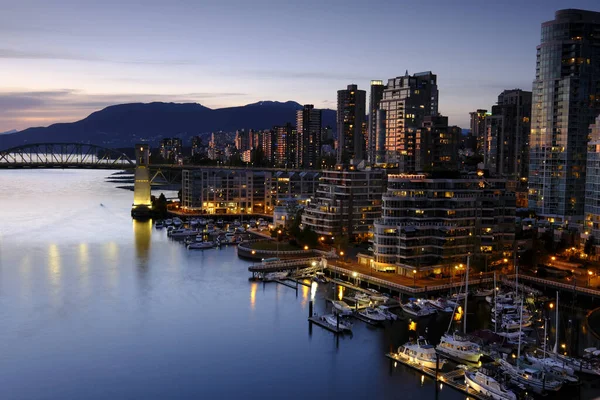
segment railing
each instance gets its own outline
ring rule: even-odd
[[[527,275],[519,275],[519,279],[527,280],[548,286],[553,286],[559,288],[586,294],[600,297],[600,290],[588,288],[581,287],[574,284],[567,284],[563,283],[531,276]]]
[[[322,258],[301,258],[303,259],[286,260],[270,262],[265,264],[259,264],[251,265],[248,269],[249,272],[263,272],[275,270],[282,270],[303,265],[309,264],[309,266],[313,262],[320,262]]]

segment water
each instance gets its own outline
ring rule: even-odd
[[[396,322],[391,328],[376,329],[356,321],[353,336],[336,339],[331,333],[307,323],[310,288],[302,286],[297,293],[286,286],[249,282],[248,263],[237,258],[235,248],[193,252],[166,238],[166,232],[153,230],[150,223],[134,222],[129,216],[133,194],[104,181],[111,172],[80,170],[18,170],[0,172],[0,399],[266,398],[414,398],[465,399],[464,395],[446,387],[436,394],[434,383],[427,377],[422,383],[420,374],[400,365],[394,369],[383,354],[409,339],[409,320]],[[439,335],[447,328],[448,316],[417,324],[417,332]],[[331,289],[321,284],[315,296],[316,311],[323,312]]]

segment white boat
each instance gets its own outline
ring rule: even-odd
[[[465,381],[466,385],[475,391],[485,395],[495,400],[516,400],[517,396],[511,391],[503,386],[494,379],[480,372],[475,372],[465,371]]]
[[[454,311],[454,307],[457,305],[453,301],[451,306],[450,303],[445,300],[440,298],[441,299],[433,300],[427,300],[430,305],[437,310],[441,312],[451,313]]]
[[[172,221],[173,225],[175,225],[177,227],[181,226],[183,223],[183,222],[180,218],[176,217],[174,217]]]
[[[184,228],[179,228],[181,229],[175,229],[169,232],[168,235],[172,238],[184,238],[189,236],[193,236],[195,237],[197,236],[199,232],[197,230],[193,230]]]
[[[237,227],[241,226],[241,225],[240,221],[236,219],[236,221],[235,219],[232,225],[235,227]]]
[[[198,224],[198,220],[194,219],[191,219],[189,222],[190,227],[195,228],[193,227],[197,227],[199,223]]]
[[[344,314],[351,314],[352,312],[352,308],[346,303],[344,301],[332,300],[333,307],[341,313]]]
[[[482,297],[493,296],[493,289],[480,289],[476,291],[475,291],[473,295],[476,297]]]
[[[388,307],[384,305],[379,305],[376,309],[380,314],[386,317],[386,319],[391,320],[397,320],[398,316],[390,311]]]
[[[369,296],[365,294],[360,292],[356,292],[354,296],[350,298],[352,299],[359,303],[365,303],[367,304],[371,302],[371,300]]]
[[[236,235],[233,233],[229,232],[225,234],[225,240],[227,244],[232,244],[237,242]]]
[[[352,329],[352,324],[342,318],[332,314],[328,314],[321,317],[321,319],[328,323],[330,326],[335,327],[340,329],[344,331],[351,331]]]
[[[417,317],[423,317],[431,315],[436,313],[435,309],[423,303],[417,304],[417,301],[409,301],[408,303],[401,305],[401,307],[405,313]]]
[[[265,274],[264,280],[267,281],[280,280],[285,278],[288,276],[288,272],[273,272]]]
[[[199,219],[199,225],[202,226],[206,226],[207,222],[208,221],[204,218],[200,218],[202,219]]]
[[[164,222],[166,226],[172,225],[173,224],[173,220],[171,219],[166,219]]]
[[[577,378],[576,380],[568,378],[568,376],[575,377],[575,372],[573,368],[551,357],[546,357],[543,355],[541,357],[531,354],[526,354],[525,358],[532,366],[539,369],[543,369],[547,372],[554,374],[557,379],[575,383],[579,380]],[[563,379],[559,378],[563,376]],[[542,354],[544,353],[542,350]]]
[[[360,311],[359,312],[360,315],[374,323],[379,323],[387,320],[386,316],[383,315],[376,310],[376,309],[368,307]]]
[[[561,389],[564,383],[546,376],[544,372],[540,370],[532,368],[523,368],[513,365],[502,359],[499,359],[501,369],[506,374],[514,381],[521,384],[539,394],[541,394],[545,391],[557,391]]]
[[[377,290],[373,289],[366,289],[373,294],[369,295],[369,296],[372,301],[381,302],[387,302],[388,298],[388,297],[378,292]]]
[[[240,233],[244,233],[245,231],[244,227],[241,226],[236,228],[236,232]]]
[[[155,228],[158,229],[162,229],[164,227],[164,223],[161,221],[157,221],[155,225]]]
[[[517,321],[510,319],[504,318],[500,327],[508,331],[514,330],[519,328],[519,321]],[[533,321],[529,320],[531,321],[524,321],[521,325],[522,328],[527,328],[531,326]],[[491,321],[494,322],[496,321]]]
[[[223,227],[224,223],[223,219],[219,219],[216,221],[216,225],[219,227]]]
[[[317,282],[324,283],[328,283],[328,279],[327,278],[323,272],[316,272],[314,276],[313,275],[313,280]]]
[[[215,230],[214,225],[210,223],[207,226],[207,233],[213,233]]]
[[[478,363],[482,355],[481,349],[479,345],[470,341],[466,338],[456,335],[444,334],[441,339],[439,344],[436,346],[436,350],[439,354],[451,357],[452,358],[473,363]]]
[[[186,247],[190,250],[199,250],[210,249],[215,247],[215,245],[212,241],[209,241],[205,242],[197,242],[191,243]]]
[[[434,346],[429,344],[423,337],[419,337],[415,343],[409,342],[404,345],[399,347],[397,355],[400,358],[411,363],[436,370],[436,360],[439,360],[439,367],[441,370],[446,361],[445,359],[437,357]]]

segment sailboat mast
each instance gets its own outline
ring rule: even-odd
[[[555,303],[556,311],[556,328],[555,343],[553,351],[556,355],[558,349],[559,335],[559,293],[557,290],[556,295],[556,305]]]
[[[514,257],[515,275],[515,298],[517,298],[518,294],[518,266],[517,261],[516,248],[514,251]]]
[[[493,290],[494,296],[493,300],[494,314],[494,333],[498,332],[497,331],[497,301],[496,296],[497,292],[496,287],[496,271],[494,271],[494,283]]]
[[[523,299],[521,299],[520,317],[519,334],[518,351],[517,362],[517,366],[518,364],[520,359],[521,345],[522,327],[523,311]]]
[[[547,323],[548,319],[546,317],[544,321],[545,322],[544,329],[544,341],[543,350],[544,348],[543,354],[543,358],[544,360],[546,356],[547,346]]]
[[[470,254],[467,258],[466,276],[465,277],[466,281],[465,282],[465,297],[464,318],[464,333],[466,336],[467,332],[467,312],[468,292],[469,267],[470,265]]]

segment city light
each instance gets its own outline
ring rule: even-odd
[[[309,248],[306,244],[304,247],[304,250],[308,250]]]

